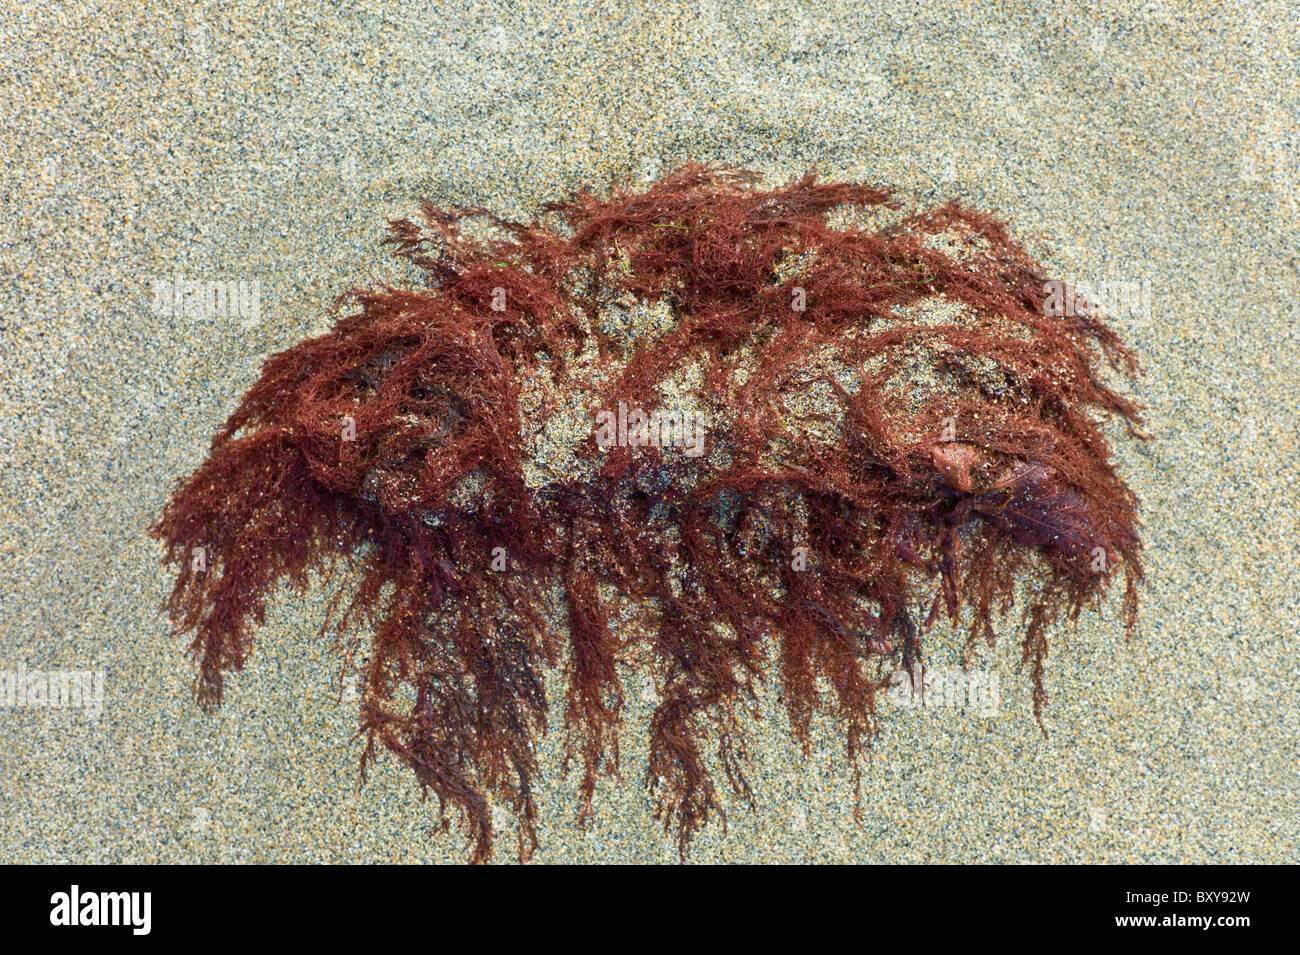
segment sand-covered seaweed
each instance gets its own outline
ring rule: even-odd
[[[618,736],[626,713],[620,667],[645,666],[656,688],[645,780],[684,853],[694,832],[721,808],[720,785],[749,798],[743,718],[764,681],[777,683],[795,734],[806,742],[815,712],[838,720],[854,765],[877,728],[876,701],[892,670],[921,661],[923,635],[942,614],[965,624],[972,654],[1023,589],[1022,653],[1041,713],[1048,634],[1124,578],[1123,617],[1133,627],[1141,572],[1136,498],[1114,471],[1102,421],[1110,415],[1138,434],[1139,408],[1106,382],[1138,373],[1137,361],[1087,303],[1066,315],[1050,314],[1047,275],[994,218],[956,205],[906,214],[884,188],[801,179],[767,190],[747,171],[690,164],[645,187],[577,193],[526,224],[424,204],[422,221],[391,223],[392,250],[420,270],[420,282],[349,292],[332,331],[274,355],[152,529],[180,571],[167,607],[178,632],[192,634],[200,702],[218,705],[225,673],[243,667],[272,589],[350,564],[360,579],[321,628],[370,634],[361,674],[362,769],[383,748],[411,767],[424,791],[460,813],[478,860],[493,848],[492,800],[517,812],[521,857],[536,848],[536,739],[547,731],[546,670],[562,667],[568,752],[581,770],[579,816],[587,814],[601,773],[619,771]],[[646,623],[632,635],[614,624],[613,606],[633,604]]]

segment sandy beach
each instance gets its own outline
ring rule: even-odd
[[[1056,274],[1144,290],[1112,323],[1146,368],[1134,388],[1153,441],[1115,437],[1117,469],[1141,499],[1147,575],[1137,636],[1125,640],[1117,599],[1052,633],[1045,738],[1033,719],[1029,677],[1018,671],[1017,614],[979,664],[979,705],[883,706],[883,730],[864,765],[860,822],[840,733],[820,723],[805,759],[770,686],[753,746],[756,811],[736,799],[692,844],[692,862],[1300,862],[1300,667],[1296,653],[1300,388],[1300,16],[1289,2],[702,2],[666,5],[568,2],[331,5],[293,0],[273,9],[258,3],[43,4],[0,11],[3,212],[0,216],[0,672],[91,673],[86,706],[0,705],[0,862],[463,862],[461,834],[431,835],[438,813],[395,759],[381,758],[358,788],[357,699],[342,687],[338,652],[317,636],[328,592],[283,592],[271,603],[249,667],[228,681],[224,708],[206,716],[190,697],[192,667],[160,608],[173,580],[146,530],[271,355],[327,327],[333,298],[359,283],[411,278],[380,246],[387,220],[416,214],[420,197],[530,220],[545,202],[624,178],[648,181],[690,159],[738,164],[781,183],[815,165],[824,178],[878,183],[923,206],[954,199],[997,215]],[[589,830],[574,828],[578,779],[564,774],[561,683],[544,751],[537,863],[676,863],[677,844],[653,819],[642,783],[651,697],[629,685],[622,777],[599,788]],[[179,278],[223,283],[236,306],[195,314],[158,304],[159,289]],[[937,628],[928,644],[932,668],[958,668],[963,637]],[[509,830],[492,861],[515,861]]]

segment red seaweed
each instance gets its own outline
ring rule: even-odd
[[[1093,310],[1049,316],[1044,272],[995,219],[954,203],[908,215],[884,188],[818,182],[812,173],[770,190],[746,171],[690,163],[642,190],[579,191],[527,224],[424,204],[422,222],[391,222],[389,244],[423,276],[417,286],[357,289],[340,299],[334,329],[273,356],[151,530],[180,571],[167,607],[178,633],[191,633],[199,703],[219,706],[225,673],[244,667],[269,594],[283,580],[303,588],[316,570],[335,583],[333,610],[320,629],[371,633],[360,675],[361,777],[381,749],[396,755],[443,808],[458,811],[478,862],[492,852],[494,801],[516,813],[521,860],[536,849],[536,742],[547,730],[546,671],[563,667],[567,758],[581,768],[579,822],[587,820],[600,775],[618,772],[626,671],[643,667],[656,687],[646,784],[684,856],[693,834],[722,808],[719,783],[752,803],[744,724],[770,674],[806,751],[813,714],[828,713],[841,724],[855,774],[891,670],[921,661],[923,635],[942,614],[968,628],[968,657],[1025,588],[1023,650],[1041,726],[1049,629],[1097,603],[1118,573],[1125,577],[1123,620],[1133,629],[1141,571],[1136,498],[1114,471],[1100,419],[1115,415],[1139,436],[1140,409],[1102,379],[1139,373],[1135,358]],[[340,559],[360,575],[350,596],[336,574]],[[643,626],[626,628],[613,619],[631,604]],[[632,309],[641,323],[621,328],[609,318]]]

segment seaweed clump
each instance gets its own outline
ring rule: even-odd
[[[1040,724],[1049,629],[1060,619],[1074,620],[1124,574],[1123,620],[1133,628],[1141,571],[1135,497],[1114,471],[1099,419],[1117,415],[1137,435],[1139,408],[1102,381],[1139,372],[1135,359],[1092,308],[1049,317],[1044,272],[995,219],[954,204],[908,215],[883,188],[818,182],[812,173],[770,190],[746,171],[689,164],[642,190],[579,191],[528,224],[423,204],[423,222],[393,221],[388,243],[423,276],[416,286],[358,289],[341,298],[334,330],[275,355],[214,439],[207,460],[176,492],[152,530],[180,572],[167,606],[178,633],[192,633],[200,703],[219,705],[224,673],[243,667],[271,589],[347,563],[354,572],[350,597],[340,583],[322,632],[372,634],[360,664],[361,778],[381,747],[396,755],[444,808],[458,810],[478,861],[491,853],[494,800],[518,815],[520,857],[536,848],[536,740],[547,731],[546,669],[563,667],[567,754],[581,766],[579,819],[586,818],[599,775],[619,771],[618,731],[626,708],[620,667],[640,668],[655,690],[646,782],[684,854],[692,834],[721,808],[721,785],[752,801],[742,722],[770,673],[804,747],[814,713],[827,713],[842,725],[853,766],[877,728],[876,701],[894,667],[920,664],[923,635],[941,614],[968,627],[967,656],[994,638],[993,619],[1023,600],[1022,652]],[[611,611],[632,606],[643,626],[616,627]]]

